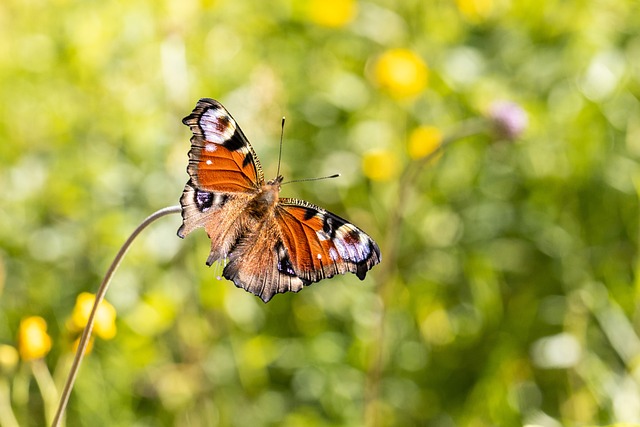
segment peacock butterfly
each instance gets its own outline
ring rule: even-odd
[[[279,176],[265,183],[262,168],[254,150],[236,122],[225,108],[213,99],[204,98],[199,100],[193,112],[182,120],[193,132],[187,171],[190,177],[180,198],[183,222],[177,234],[183,238],[196,228],[204,227],[211,241],[211,250],[206,263],[210,266],[217,260],[224,260],[223,277],[267,302],[277,293],[298,292],[305,286],[340,273],[352,272],[363,281],[368,271],[382,260],[377,243],[359,228],[340,217],[306,201],[278,196],[283,178]]]

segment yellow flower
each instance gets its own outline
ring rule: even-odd
[[[396,177],[398,169],[399,162],[395,154],[388,150],[373,150],[364,154],[362,161],[363,172],[369,179],[377,181],[388,181]]]
[[[494,9],[494,0],[457,0],[457,5],[460,12],[468,19],[475,22],[481,21],[489,17]]]
[[[420,314],[420,330],[425,341],[434,345],[441,346],[451,343],[455,338],[455,334],[450,317],[446,310],[442,307],[431,307],[431,309],[428,313],[424,308]]]
[[[424,62],[417,54],[410,50],[406,49],[392,49],[383,53],[377,60],[374,66],[373,73],[373,77],[377,84],[392,95],[401,98],[414,96],[420,93],[427,87],[429,70],[427,66]]]
[[[10,372],[14,370],[17,365],[19,361],[19,355],[17,350],[13,346],[4,344],[0,344],[0,374]]]
[[[418,159],[431,154],[439,148],[442,141],[442,132],[437,127],[431,126],[420,126],[413,130],[409,136],[408,145],[408,153],[412,159]]]
[[[345,26],[353,20],[357,12],[357,5],[355,0],[310,0],[307,4],[307,17],[313,22],[319,25],[336,28]]]
[[[18,348],[20,356],[23,360],[30,360],[42,358],[47,355],[51,348],[52,342],[50,336],[46,333],[47,325],[44,318],[37,316],[32,316],[21,320],[18,333]]]
[[[116,313],[115,308],[104,299],[98,307],[95,318],[94,330],[96,335],[104,339],[110,339],[114,337],[116,333],[116,327],[115,323]],[[81,293],[77,298],[75,306],[72,313],[70,329],[77,331],[83,330],[86,325],[95,300],[95,295],[88,293]]]

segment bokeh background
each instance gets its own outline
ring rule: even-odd
[[[72,0],[3,0],[0,4],[0,426],[41,426],[51,419],[91,297],[122,242],[145,217],[160,208],[177,204],[185,182],[190,132],[180,121],[202,96],[223,101],[250,138],[269,178],[276,173],[281,116],[287,116],[282,170],[287,180],[342,173],[341,179],[284,186],[283,195],[308,199],[352,220],[379,241],[384,259],[362,283],[353,275],[337,277],[294,294],[278,295],[268,304],[216,277],[221,268],[205,266],[209,244],[204,231],[178,239],[179,215],[161,219],[141,235],[118,270],[98,322],[97,337],[83,365],[68,407],[67,425],[194,426],[558,426],[640,422],[640,353],[637,267],[640,173],[640,9],[632,0],[555,1],[463,0],[454,1],[330,0],[252,2],[245,0],[84,1]],[[504,100],[513,114],[497,133],[473,127],[491,120]]]

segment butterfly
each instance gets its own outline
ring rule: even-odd
[[[192,133],[187,171],[190,178],[185,187],[180,201],[183,221],[177,235],[183,238],[195,229],[203,226],[211,241],[211,250],[206,263],[210,266],[217,261],[224,261],[223,277],[267,302],[277,293],[300,291],[303,287],[338,274],[352,272],[363,281],[368,270],[381,261],[380,249],[374,240],[357,227],[346,220],[309,202],[291,198],[280,198],[279,193],[283,179],[280,175],[265,183],[262,168],[254,150],[236,122],[222,104],[212,99],[204,98],[198,101],[191,114],[182,120]]]

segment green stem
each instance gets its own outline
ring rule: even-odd
[[[62,393],[56,413],[52,423],[52,427],[59,427],[67,405],[78,371],[89,341],[93,327],[98,307],[104,298],[113,275],[134,240],[145,228],[156,220],[167,215],[181,212],[181,206],[171,206],[159,210],[147,217],[132,233],[120,249],[106,273],[100,286],[96,294],[95,301],[86,326],[84,330]]]
[[[375,327],[375,336],[369,368],[367,374],[367,382],[364,412],[364,426],[375,427],[381,424],[378,402],[381,376],[384,364],[384,324],[387,304],[393,290],[392,281],[393,276],[397,270],[397,260],[404,217],[408,198],[420,173],[427,164],[447,146],[452,143],[471,136],[484,133],[490,129],[488,121],[481,119],[471,119],[460,124],[458,128],[443,139],[438,149],[426,156],[409,164],[399,181],[398,195],[393,210],[390,214],[386,229],[385,244],[385,259],[376,277],[378,295],[380,295],[381,304],[376,317],[378,321]]]
[[[10,393],[10,388],[8,383],[4,378],[0,378],[0,426],[5,427],[19,427],[19,424],[13,412],[11,404]]]
[[[45,412],[45,420],[49,423],[56,408],[56,404],[58,397],[58,392],[49,369],[43,359],[36,359],[30,362],[32,372],[40,390],[43,399]]]

